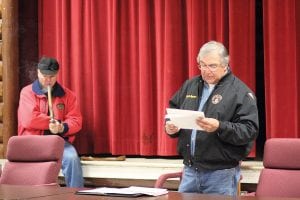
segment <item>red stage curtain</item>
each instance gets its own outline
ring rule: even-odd
[[[284,1],[278,0],[265,0],[263,5],[264,23],[264,44],[265,74],[266,118],[266,138],[281,137],[296,138],[300,137],[299,120],[300,122],[299,109],[299,102],[300,82],[299,77],[300,73],[299,69],[300,63],[300,8],[300,1],[296,0],[288,0]]]
[[[73,90],[78,96],[84,118],[84,126],[82,132],[75,141],[80,154],[99,154],[107,153],[115,155],[122,154],[130,155],[159,156],[176,155],[176,140],[170,138],[165,134],[163,125],[165,109],[172,94],[177,90],[184,80],[195,75],[199,72],[196,66],[196,56],[201,45],[209,40],[223,41],[230,51],[231,57],[231,65],[234,72],[254,90],[255,90],[255,1],[251,0],[153,0],[92,0],[88,1],[80,0],[45,0],[39,1],[39,54],[57,57],[61,64],[61,72],[58,77],[60,82]]]

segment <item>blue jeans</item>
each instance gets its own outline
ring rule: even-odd
[[[185,166],[184,168],[183,175],[178,191],[180,192],[195,193],[213,194],[230,195],[237,195],[238,182],[240,178],[240,165],[234,168],[219,170],[196,170],[193,168]]]
[[[67,187],[76,187],[80,188],[84,187],[84,182],[81,165],[80,160],[80,158],[79,158],[76,150],[73,145],[68,142],[65,142],[64,147],[64,149],[62,161],[62,172],[65,178],[65,182]]]

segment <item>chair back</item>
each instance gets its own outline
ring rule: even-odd
[[[61,166],[63,152],[64,146],[64,141],[61,137],[54,135],[41,136],[33,135],[26,135],[24,136],[12,136],[9,140],[7,146],[6,161],[1,174],[0,181],[1,184],[28,185],[57,185],[58,176]]]
[[[299,189],[300,181],[300,139],[296,138],[273,138],[267,140],[265,144],[263,162],[264,168],[261,172],[258,183],[256,192],[256,196],[284,197],[300,197],[300,187]]]
[[[168,179],[175,178],[179,178],[179,183],[181,180],[183,172],[174,172],[172,173],[167,173],[161,174],[155,182],[155,183],[154,187],[157,188],[164,188],[164,184],[166,183]]]

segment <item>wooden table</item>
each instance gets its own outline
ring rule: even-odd
[[[74,188],[70,188],[55,186],[32,186],[16,185],[12,185],[0,184],[0,199],[22,199],[41,198],[47,196],[55,195],[56,196],[62,195],[66,193],[74,194],[75,189]]]
[[[245,196],[231,197],[233,196],[212,195],[196,194],[190,193],[186,193],[170,192],[166,195],[164,195],[156,197],[146,197],[148,196],[134,198],[122,197],[97,196],[91,195],[78,195],[69,193],[61,194],[53,196],[48,196],[40,198],[38,199],[45,200],[127,200],[131,199],[136,200],[295,200],[298,198],[279,198],[263,197]],[[300,198],[297,199],[300,200]]]
[[[296,199],[300,200],[300,198],[277,198],[265,197],[243,196],[237,196],[237,197],[217,195],[207,195],[201,194],[187,193],[169,192],[168,194],[156,197],[146,197],[146,196],[134,198],[122,197],[99,196],[93,195],[76,195],[75,192],[79,189],[73,188],[60,187],[52,186],[24,186],[6,185],[2,184],[0,187],[0,199],[12,200],[13,199],[27,199],[50,200],[95,200],[93,199],[101,200],[127,200],[131,199],[138,200],[296,200]]]

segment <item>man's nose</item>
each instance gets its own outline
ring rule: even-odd
[[[45,81],[47,82],[51,82],[51,77],[45,77]]]
[[[45,80],[45,84],[47,85],[51,85],[51,80],[49,79],[50,80]]]

